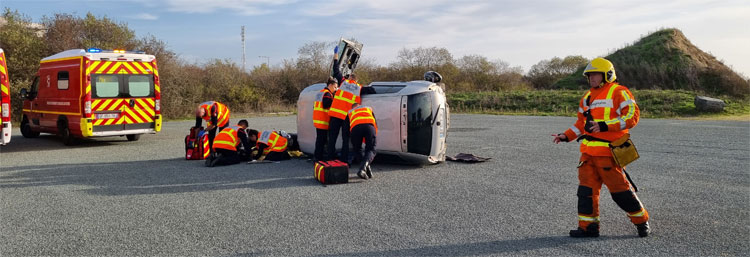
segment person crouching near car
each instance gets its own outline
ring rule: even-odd
[[[374,159],[376,154],[375,148],[376,144],[377,124],[372,108],[354,103],[348,114],[348,118],[351,135],[351,141],[353,146],[352,151],[355,156],[354,159],[361,159],[361,166],[357,175],[363,179],[371,179],[373,176],[370,165]],[[363,141],[365,145],[364,156],[362,153],[362,145]]]
[[[230,126],[223,129],[216,135],[211,153],[208,159],[206,159],[206,166],[210,167],[236,164],[244,160],[242,151],[249,151],[252,147],[246,132],[246,129],[249,125],[247,120],[240,120],[236,126]]]

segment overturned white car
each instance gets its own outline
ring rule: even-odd
[[[437,83],[429,81],[413,81],[409,82],[374,82],[369,85],[375,89],[375,94],[362,95],[362,104],[373,108],[378,127],[376,150],[378,155],[390,155],[398,157],[404,162],[426,164],[432,164],[445,161],[446,149],[446,136],[450,120],[449,110],[444,89]],[[298,108],[297,121],[297,138],[301,151],[311,155],[314,151],[316,133],[312,119],[314,99],[317,93],[326,86],[322,83],[309,86],[301,92],[297,104]],[[340,138],[336,143],[339,150],[341,142]]]

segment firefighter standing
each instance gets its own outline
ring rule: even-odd
[[[333,72],[333,77],[338,80],[340,86],[335,93],[329,112],[330,117],[328,134],[328,144],[327,148],[328,160],[336,159],[336,142],[338,138],[339,132],[341,132],[342,144],[341,156],[339,160],[351,164],[351,156],[349,156],[349,131],[350,133],[349,122],[345,120],[348,112],[351,108],[352,104],[356,103],[361,104],[361,95],[372,94],[376,94],[375,89],[369,86],[364,87],[359,84],[356,79],[356,75],[352,73],[345,75],[341,73],[339,64],[338,51],[338,46],[334,49]]]
[[[376,154],[375,148],[376,144],[377,126],[376,120],[371,107],[361,106],[355,103],[352,107],[348,114],[348,119],[350,123],[351,133],[351,137],[353,145],[353,152],[357,155],[357,159],[361,159],[361,166],[357,175],[363,179],[373,178],[372,172],[370,166]],[[363,140],[365,144],[365,151],[363,157],[361,151]]]
[[[596,58],[589,63],[583,74],[587,77],[591,88],[583,97],[580,102],[577,122],[562,134],[553,135],[553,143],[568,142],[577,137],[582,141],[580,145],[581,156],[578,166],[579,187],[577,191],[578,203],[578,215],[579,225],[577,229],[570,231],[570,237],[599,237],[599,196],[602,183],[606,185],[611,193],[613,199],[622,210],[626,211],[631,221],[636,226],[639,237],[645,237],[649,234],[648,213],[632,190],[623,168],[618,166],[612,156],[608,142],[614,141],[626,135],[629,129],[635,127],[639,119],[639,109],[632,94],[626,87],[619,85],[616,81],[615,69],[611,62],[602,58]]]
[[[213,142],[217,132],[217,127],[220,132],[229,125],[230,112],[229,108],[225,105],[215,101],[208,101],[200,104],[196,111],[196,122],[195,127],[201,127],[202,120],[206,120],[207,124],[206,131],[208,131],[209,144],[209,148],[213,148]]]
[[[322,89],[318,94],[314,103],[313,118],[313,124],[316,129],[316,137],[314,155],[314,161],[321,160],[326,160],[325,147],[328,140],[328,131],[330,118],[328,112],[333,101],[333,95],[338,89],[338,83],[336,79],[332,77],[329,77],[326,88]]]
[[[340,86],[334,95],[334,97],[328,113],[330,117],[328,135],[328,146],[327,148],[328,160],[336,159],[336,142],[341,131],[342,145],[340,160],[350,164],[349,153],[349,131],[350,133],[349,123],[345,121],[348,113],[353,103],[361,103],[360,92],[361,94],[361,85],[357,83],[354,74],[349,74],[347,79],[342,81],[343,77],[339,69],[337,52],[338,46],[334,49],[334,78],[338,79]]]
[[[248,137],[245,130],[248,126],[248,120],[240,120],[237,126],[229,126],[221,130],[219,134],[216,136],[214,144],[212,148],[211,155],[206,161],[206,166],[210,167],[236,164],[242,161],[244,156],[243,152],[249,152],[253,146],[249,142]]]

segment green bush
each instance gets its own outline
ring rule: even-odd
[[[458,93],[452,93],[448,95],[448,101],[453,111],[461,112],[478,113],[528,114],[541,115],[554,115],[575,116],[578,110],[580,98],[585,94],[586,90],[527,90],[525,91],[488,92]],[[704,115],[695,109],[694,100],[696,93],[684,90],[632,90],[641,112],[641,117],[652,118],[687,117]],[[727,103],[723,115],[743,115],[750,114],[750,98],[720,97]]]

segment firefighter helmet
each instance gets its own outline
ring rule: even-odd
[[[588,64],[584,70],[583,75],[588,78],[588,73],[598,72],[604,74],[604,80],[608,83],[614,82],[617,79],[614,66],[609,60],[600,57],[594,59]]]

